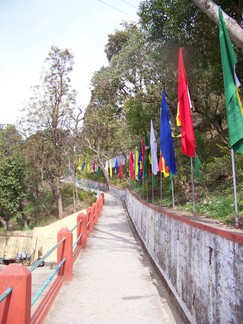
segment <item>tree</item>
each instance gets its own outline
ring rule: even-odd
[[[227,28],[232,39],[242,50],[243,48],[243,19],[242,14],[243,8],[243,4],[241,0],[235,0],[237,1],[232,1],[235,10],[234,13],[234,18],[230,17],[229,15],[224,12],[223,13],[224,18]],[[209,0],[193,0],[196,6],[200,8],[203,12],[207,14],[208,17],[218,25],[218,5],[216,2]],[[225,5],[230,6],[229,2],[228,0],[225,4]],[[219,0],[219,5],[221,5],[220,1]]]
[[[145,0],[140,3],[139,11],[140,21],[145,29],[147,29],[153,38],[159,39],[174,39],[181,42],[185,41],[190,42],[191,33],[199,27],[198,22],[204,19],[202,13],[206,13],[212,22],[216,23],[216,28],[218,25],[218,5],[220,5],[224,11],[223,15],[228,29],[233,41],[243,50],[243,28],[242,30],[243,20],[242,15],[243,5],[241,0],[230,1],[224,0],[219,1],[203,0],[194,0],[190,1],[184,0],[175,0],[171,1],[163,0]],[[204,23],[203,28],[207,30],[207,25]],[[202,35],[204,30],[202,29],[200,33]],[[211,34],[205,33],[208,37]]]
[[[6,125],[0,125],[0,159],[1,161],[5,158],[13,155],[20,151],[23,141],[22,137],[21,136],[14,125],[8,124]]]
[[[105,51],[108,61],[110,62],[113,56],[118,54],[122,48],[127,42],[128,38],[128,34],[127,31],[123,30],[121,31],[116,31],[115,34],[109,34],[108,37],[108,42],[105,46]]]
[[[65,166],[65,160],[67,137],[74,124],[76,104],[76,91],[72,90],[70,83],[71,81],[69,75],[72,70],[73,63],[73,54],[67,49],[62,50],[57,47],[52,46],[50,51],[45,61],[46,67],[41,79],[41,84],[33,88],[33,96],[30,100],[29,104],[25,109],[25,116],[22,121],[25,132],[29,135],[42,131],[42,139],[45,143],[42,147],[44,151],[43,154],[45,157],[44,161],[45,165],[46,179],[51,187],[59,218],[63,216],[63,208],[61,192],[61,184],[60,180],[63,174]],[[39,137],[37,138],[39,142]]]
[[[25,228],[28,228],[28,223],[24,211],[24,202],[27,195],[27,189],[25,171],[25,166],[22,157],[17,155],[6,158],[0,165],[0,193],[1,191],[0,200],[0,214],[1,212],[0,221],[7,231],[8,227],[9,221],[13,216],[16,216],[20,212],[22,219]]]

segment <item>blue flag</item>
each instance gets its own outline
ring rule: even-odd
[[[117,158],[115,164],[115,169],[117,175],[119,173],[119,169],[118,160]]]
[[[170,123],[170,118],[167,104],[166,99],[166,95],[165,91],[163,91],[162,96],[161,112],[160,121],[160,149],[164,158],[165,162],[172,174],[176,174],[176,166],[174,150],[174,146],[171,132]]]

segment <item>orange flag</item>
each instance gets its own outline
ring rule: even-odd
[[[159,171],[163,173],[164,175],[164,177],[168,177],[170,173],[168,166],[166,166],[166,164],[161,152],[160,151],[159,166]]]

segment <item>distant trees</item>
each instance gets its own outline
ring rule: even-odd
[[[46,67],[42,76],[40,85],[33,88],[33,95],[28,105],[25,109],[25,115],[22,122],[25,132],[28,136],[32,135],[31,139],[28,140],[35,153],[36,159],[30,156],[33,165],[39,173],[39,177],[44,176],[51,188],[59,217],[61,218],[63,214],[63,206],[61,192],[61,184],[60,180],[64,173],[66,153],[68,150],[68,137],[70,136],[72,128],[75,123],[76,93],[71,87],[69,74],[72,70],[73,63],[73,54],[67,49],[62,50],[53,45],[45,61]]]
[[[25,228],[28,228],[27,218],[24,210],[26,197],[28,193],[27,176],[24,157],[22,150],[23,146],[23,141],[21,136],[13,125],[1,125],[0,130],[0,221],[4,228],[8,229],[9,222],[12,217],[20,215]]]

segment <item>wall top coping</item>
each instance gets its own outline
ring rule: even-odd
[[[210,219],[206,218],[202,216],[194,216],[189,213],[185,214],[185,212],[181,211],[171,210],[161,207],[155,206],[152,204],[146,202],[142,199],[135,193],[128,189],[129,193],[136,198],[139,202],[148,207],[159,213],[164,214],[179,221],[200,229],[220,236],[224,238],[229,240],[234,241],[240,244],[243,244],[243,231],[239,229],[233,228],[226,229],[222,228],[224,225]]]

